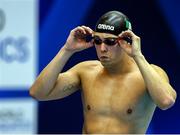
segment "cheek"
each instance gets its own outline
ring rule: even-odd
[[[110,49],[112,57],[116,57],[120,55],[121,51],[121,48],[119,47],[113,47],[115,48],[111,48],[111,51]]]

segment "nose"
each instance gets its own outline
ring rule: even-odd
[[[108,50],[107,46],[103,43],[100,45],[100,48],[101,52],[107,52]]]

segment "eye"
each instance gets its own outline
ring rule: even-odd
[[[113,38],[109,38],[105,39],[105,44],[110,45],[115,45],[117,43],[117,39]]]
[[[98,37],[94,37],[94,43],[98,45],[102,44],[102,40]]]

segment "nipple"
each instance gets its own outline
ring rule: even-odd
[[[132,114],[132,109],[130,107],[127,111],[127,114]]]
[[[87,105],[87,109],[90,110],[91,110],[91,109],[90,105]]]

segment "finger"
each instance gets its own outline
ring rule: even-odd
[[[128,44],[120,44],[120,46],[123,50],[129,54],[130,54],[132,50],[132,46]]]
[[[122,38],[123,37],[128,37],[132,39],[134,42],[135,39],[139,39],[140,38],[136,35],[130,30],[127,30],[123,32],[118,36]]]
[[[77,33],[86,34],[86,32],[82,27],[78,26],[79,27],[75,28],[74,32]]]
[[[122,44],[126,44],[126,41],[120,38],[118,41],[120,45]]]
[[[83,28],[84,28],[84,29],[88,34],[92,34],[93,32],[93,30],[88,27],[87,27],[83,25],[84,26],[80,26]]]
[[[123,39],[121,40],[119,40],[120,47],[122,45],[126,47],[128,46],[131,47],[131,43]]]
[[[128,44],[132,44],[132,38],[128,36],[123,36],[125,37],[120,37],[119,40],[123,40],[124,41]]]
[[[89,27],[87,27],[87,28],[92,35],[94,31]]]
[[[118,35],[120,41],[121,40],[125,40],[127,43],[128,44],[132,44],[132,41],[135,39],[133,37],[135,36],[131,35],[133,34],[128,31],[126,31],[122,32],[122,33]]]
[[[79,26],[78,27],[74,29],[73,33],[75,38],[78,39],[82,40],[82,38],[83,40],[86,34],[86,31],[84,30],[85,29]]]
[[[132,33],[131,33],[128,31],[124,31],[122,32],[118,35],[120,38],[127,37],[132,37],[133,36]]]

